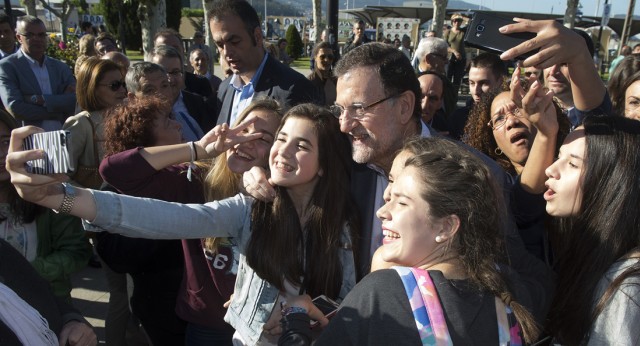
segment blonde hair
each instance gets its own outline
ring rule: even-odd
[[[232,172],[228,166],[227,161],[227,154],[225,151],[215,159],[203,182],[205,199],[207,201],[213,201],[220,200],[234,196],[240,192],[241,174]],[[282,109],[277,101],[269,98],[254,100],[250,105],[245,108],[236,121],[234,125],[237,125],[246,119],[250,113],[256,110],[261,110],[269,112],[282,118]],[[226,243],[226,238],[222,237],[214,237],[204,239],[204,247],[215,254],[220,245]]]

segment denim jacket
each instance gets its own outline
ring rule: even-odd
[[[232,325],[248,344],[255,344],[259,339],[265,324],[274,308],[279,292],[275,286],[260,278],[246,262],[245,252],[250,236],[252,198],[241,195],[205,204],[182,204],[96,191],[92,191],[97,207],[96,218],[90,222],[85,222],[85,229],[92,231],[108,231],[133,237],[157,239],[182,239],[212,237],[229,237],[239,248],[241,253],[233,299],[224,320]],[[355,285],[355,265],[348,228],[344,227],[342,239],[344,245],[340,251],[343,274],[343,282],[339,296],[341,300]]]

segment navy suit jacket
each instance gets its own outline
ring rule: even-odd
[[[211,84],[208,79],[196,75],[190,72],[185,72],[184,76],[185,82],[185,90],[191,93],[197,94],[207,98],[214,96]]]
[[[194,118],[202,130],[206,133],[216,125],[218,115],[217,114],[216,97],[205,98],[200,95],[183,90],[182,93],[184,104],[192,118]]]
[[[506,215],[503,227],[505,234],[505,244],[510,265],[519,275],[522,282],[526,284],[528,290],[539,302],[533,314],[538,318],[543,318],[549,309],[553,288],[553,282],[551,270],[540,260],[527,251],[520,236],[511,211],[509,207],[510,190],[507,176],[503,169],[493,160],[477,150],[462,143],[457,142],[462,146],[474,154],[484,162],[494,177],[496,182],[503,192],[507,209],[503,211]],[[359,212],[361,225],[357,255],[358,259],[358,280],[369,273],[371,261],[373,255],[370,251],[372,228],[372,221],[376,211],[374,210],[376,190],[376,172],[364,165],[353,163],[351,179],[351,192]],[[430,133],[436,133],[432,129]]]
[[[254,100],[260,97],[267,96],[280,102],[280,104],[285,110],[296,105],[309,102],[318,103],[319,99],[318,90],[306,77],[280,62],[269,54],[261,75],[258,81],[254,87]],[[232,76],[223,81],[220,85],[218,92],[218,101],[219,109],[218,124],[224,123],[228,123],[231,115],[235,90],[230,84]]]
[[[24,121],[26,124],[40,126],[43,120],[58,120],[62,123],[70,116],[74,114],[76,103],[76,93],[64,93],[69,86],[75,87],[76,81],[70,68],[65,63],[47,56],[44,63],[49,73],[52,95],[43,95],[45,101],[45,106],[34,105],[24,95],[42,95],[42,91],[25,55],[21,49],[18,52],[0,60],[0,97],[7,110],[17,119]]]

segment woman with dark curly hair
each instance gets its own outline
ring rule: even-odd
[[[569,130],[570,126],[566,117],[552,101],[553,93],[545,92],[541,84],[533,78],[521,81],[519,68],[512,75],[511,90],[499,90],[485,94],[479,103],[475,105],[470,114],[465,130],[466,143],[492,158],[505,169],[511,179],[512,192],[511,205],[522,238],[528,250],[543,260],[547,258],[546,242],[544,234],[544,201],[542,197],[544,190],[544,168],[551,164],[556,151],[557,142],[561,143],[565,133],[558,128]],[[543,112],[535,113],[542,106]],[[531,88],[526,87],[531,82]]]

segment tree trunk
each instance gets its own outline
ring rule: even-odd
[[[212,34],[210,28],[209,21],[210,19],[208,15],[209,10],[211,9],[214,3],[214,0],[202,0],[202,3],[204,11],[204,20],[205,34],[204,32],[205,38],[205,42],[208,46],[213,48],[214,50],[215,45],[213,41]]]
[[[573,29],[575,24],[577,10],[579,2],[579,0],[567,0],[567,8],[565,13],[564,20],[563,22],[566,27]]]
[[[444,23],[446,10],[448,4],[448,0],[434,0],[433,3],[434,8],[433,17],[432,30],[436,31],[436,37],[442,37]]]
[[[50,5],[47,1],[43,0],[39,0],[40,4],[47,10],[58,18],[60,22],[61,40],[66,43],[67,39],[67,21],[70,14],[76,6],[69,0],[64,0],[61,4],[61,9],[59,10]]]
[[[313,0],[313,21],[315,29],[315,34],[313,38],[311,38],[316,44],[320,43],[321,32],[322,32],[324,26],[321,24],[322,12],[321,8],[322,2],[322,0]]]
[[[165,0],[140,0],[138,10],[138,15],[141,24],[142,38],[142,43],[145,60],[149,61],[149,55],[153,48],[153,34],[166,26],[166,5]]]
[[[24,6],[26,10],[27,15],[29,15],[37,17],[36,4],[36,0],[21,0],[21,2]]]

